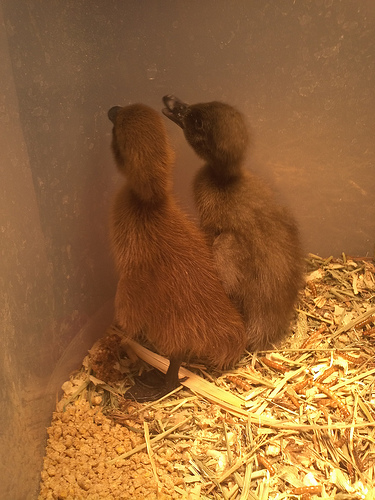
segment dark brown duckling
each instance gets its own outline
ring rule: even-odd
[[[254,351],[270,347],[281,338],[287,331],[296,299],[303,282],[303,258],[296,222],[287,209],[279,206],[269,188],[258,178],[244,168],[249,138],[249,134],[243,115],[231,106],[220,102],[212,102],[193,105],[188,105],[173,96],[165,96],[163,113],[182,128],[188,142],[205,163],[196,175],[193,186],[194,196],[202,227],[214,252],[218,273],[226,292],[243,316],[248,336],[248,348]]]
[[[108,115],[113,124],[112,148],[118,169],[126,176],[127,181],[116,196],[112,210],[111,235],[114,256],[119,274],[119,280],[115,300],[115,324],[131,337],[136,336],[142,331],[159,351],[171,360],[166,376],[165,393],[179,385],[178,372],[182,360],[186,360],[191,356],[197,357],[219,368],[225,368],[236,362],[244,351],[246,343],[246,334],[241,316],[228,298],[217,276],[212,254],[201,231],[190,221],[177,205],[172,193],[171,181],[174,157],[161,116],[154,110],[142,104],[111,108]],[[161,395],[157,392],[141,399],[152,399]]]

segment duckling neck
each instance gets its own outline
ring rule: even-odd
[[[153,193],[152,195],[147,197],[143,191],[141,196],[139,192],[128,186],[128,195],[130,202],[133,207],[137,207],[137,210],[141,212],[138,213],[146,213],[151,214],[155,212],[159,211],[169,204],[171,197],[165,193],[163,194],[160,193],[156,194]]]
[[[231,162],[229,165],[227,162],[220,162],[217,161],[213,162],[206,162],[205,169],[213,181],[217,184],[223,184],[223,185],[232,183],[243,177],[244,172],[241,162],[235,163]]]
[[[167,179],[154,176],[143,180],[141,176],[135,176],[128,179],[128,187],[133,196],[139,200],[149,204],[157,204],[169,198],[172,191],[171,182]]]

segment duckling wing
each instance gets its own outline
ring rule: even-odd
[[[243,280],[243,275],[240,263],[243,253],[235,235],[231,233],[222,233],[214,239],[212,248],[215,260],[217,272],[227,294],[229,297],[238,290],[240,285]]]

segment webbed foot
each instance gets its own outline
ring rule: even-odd
[[[155,369],[149,371],[144,373],[140,376],[135,378],[135,385],[128,390],[123,396],[127,399],[132,399],[138,402],[154,401],[170,393],[171,391],[180,386],[180,382],[186,381],[186,377],[180,380],[178,377],[179,368],[182,360],[179,358],[171,358],[169,367],[165,375]]]
[[[135,384],[124,394],[124,398],[134,400],[138,402],[142,402],[155,401],[159,399],[170,392],[166,389],[165,385],[157,387],[148,387],[141,385]]]

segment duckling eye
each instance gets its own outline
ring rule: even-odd
[[[202,130],[203,128],[203,120],[200,116],[196,116],[198,117],[195,117],[194,123],[196,130]]]

